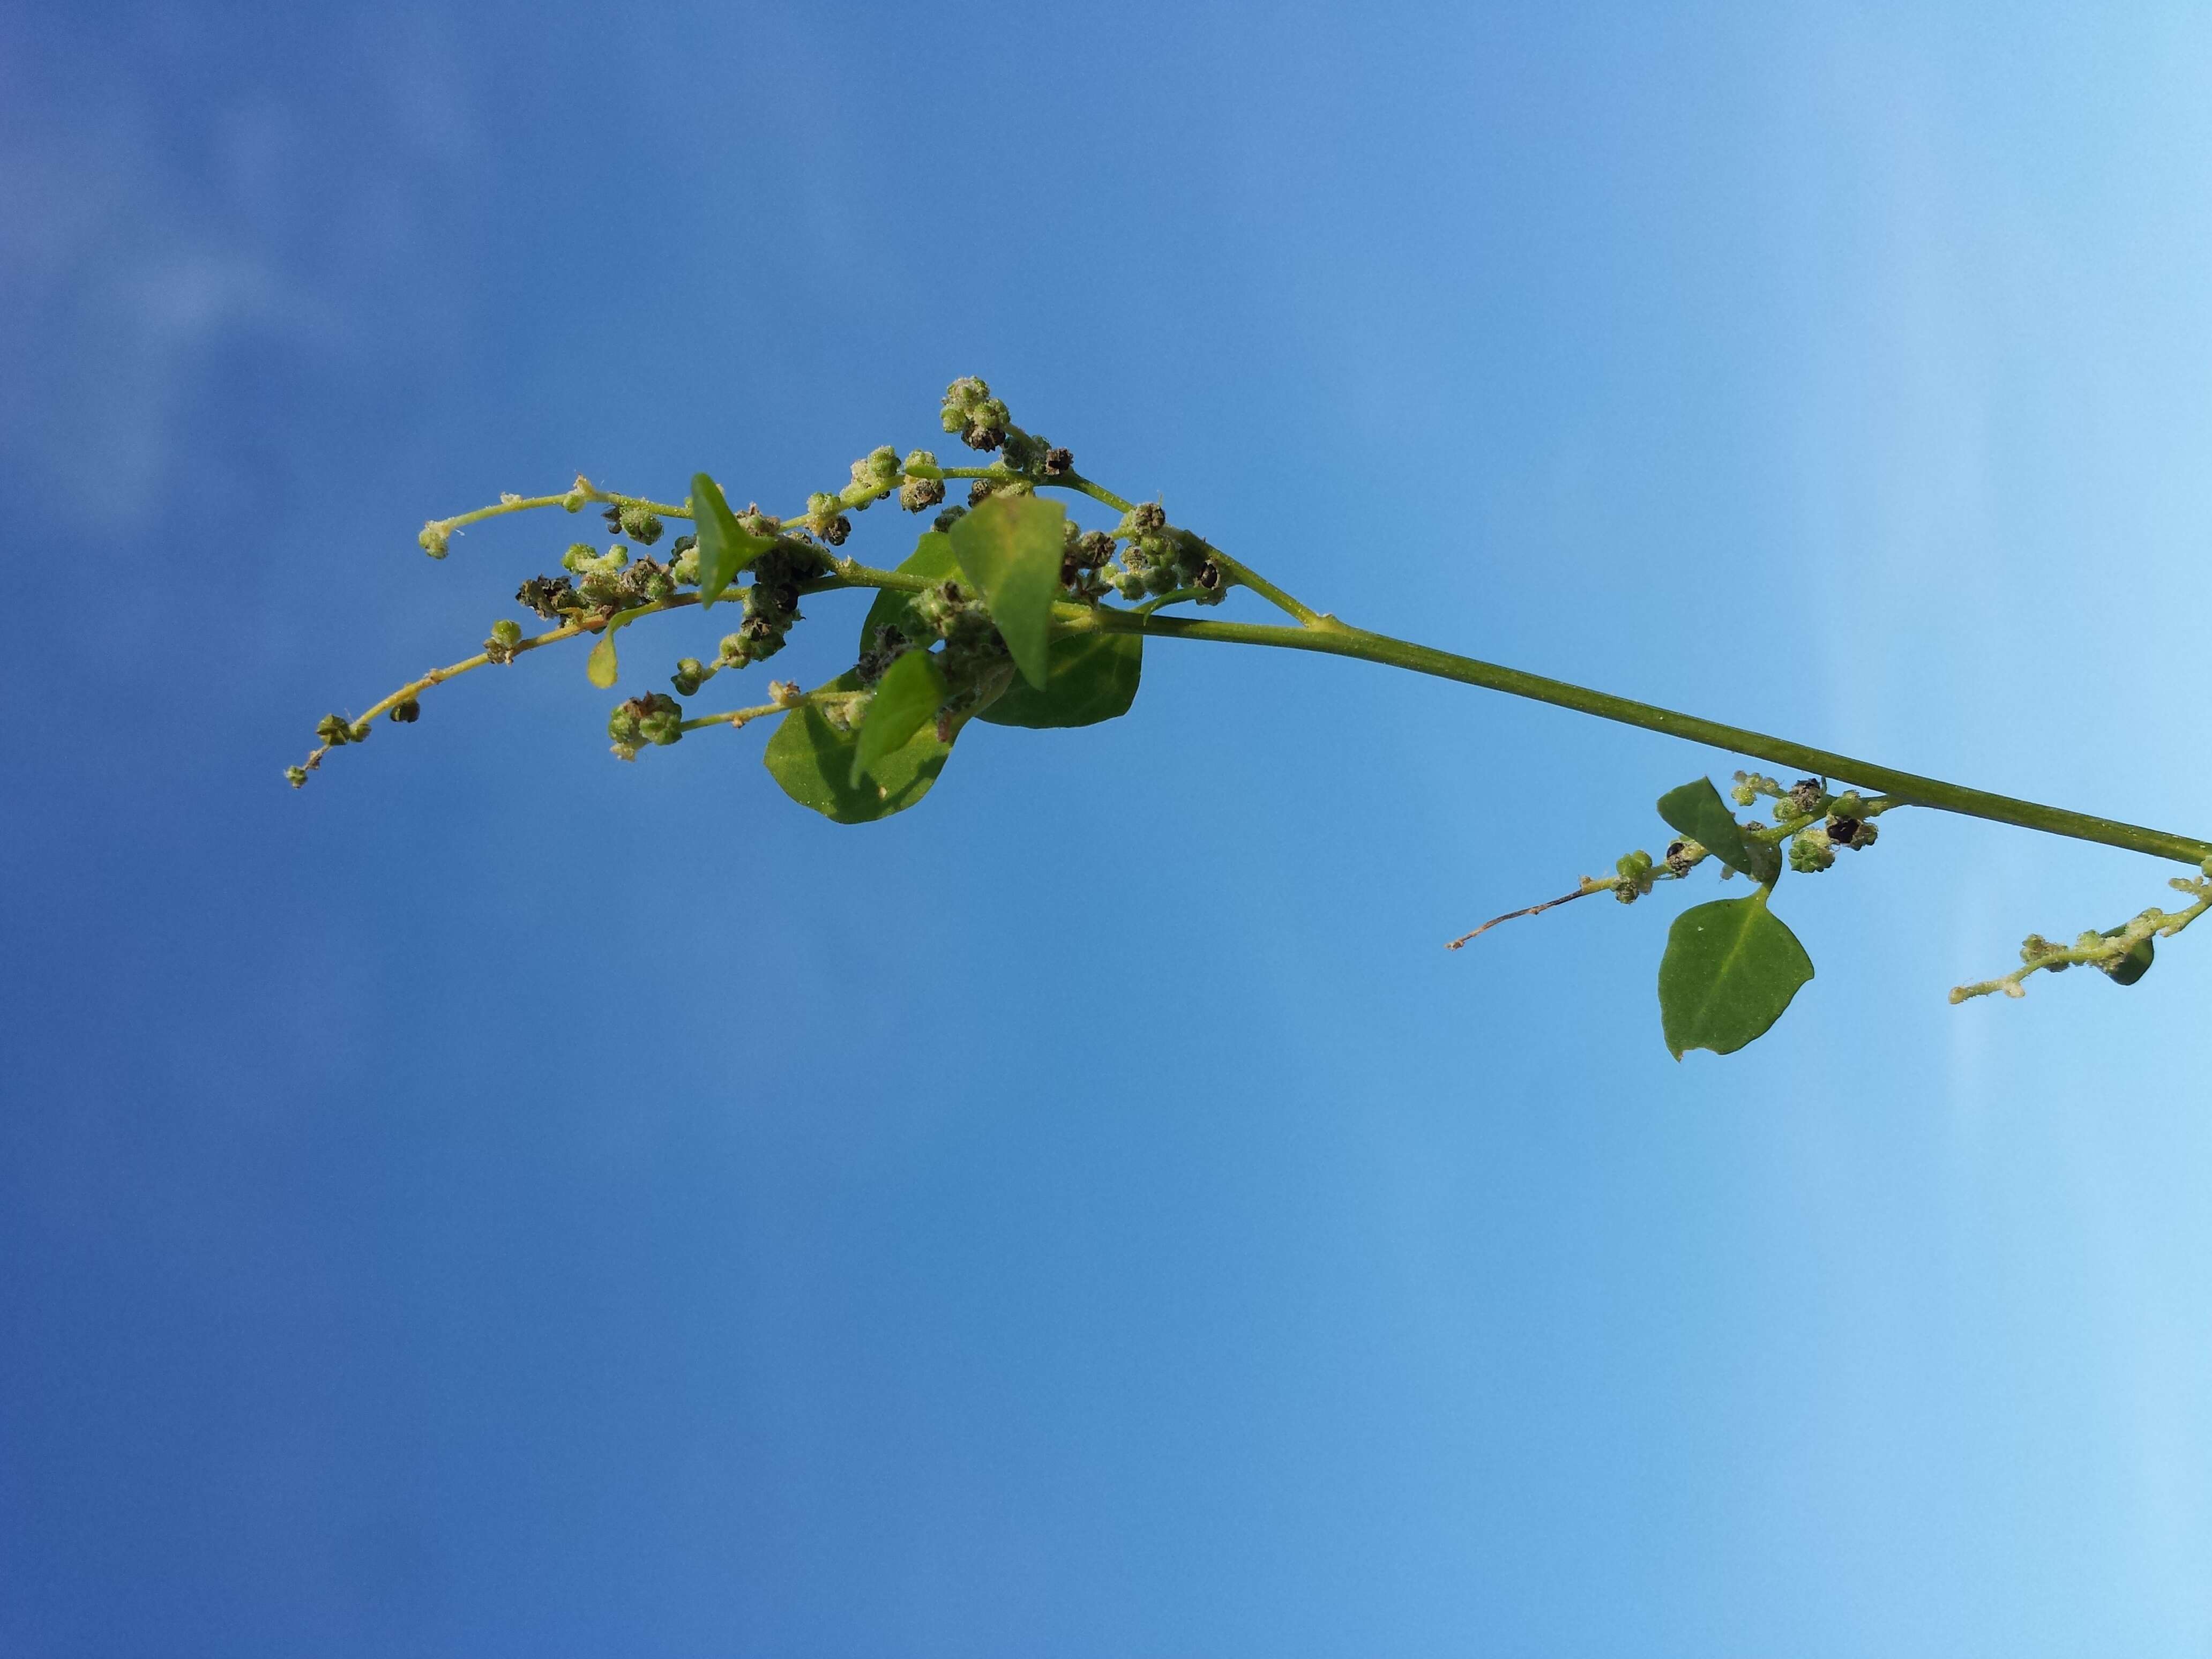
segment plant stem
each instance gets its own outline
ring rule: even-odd
[[[1796,742],[1328,621],[1318,626],[1295,627],[1222,622],[1155,614],[1145,616],[1101,607],[1089,611],[1090,622],[1059,616],[1065,627],[1302,650],[1352,658],[1488,689],[1719,748],[1756,759],[1878,789],[1905,803],[2131,850],[2197,866],[2212,855],[2212,842],[1982,791],[1884,766]]]

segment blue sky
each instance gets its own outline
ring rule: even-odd
[[[2164,896],[2162,866],[1986,824],[1899,812],[1876,849],[1779,896],[1820,973],[1771,1037],[1731,1059],[1666,1057],[1651,984],[1675,896],[1573,907],[1447,956],[1443,939],[1663,837],[1648,803],[1726,756],[1350,662],[1157,646],[1132,716],[1085,732],[975,732],[922,809],[867,830],[828,825],[774,790],[750,732],[611,761],[601,694],[553,653],[449,686],[294,795],[280,781],[317,719],[469,650],[570,526],[508,520],[423,560],[421,521],[575,474],[667,496],[704,466],[742,498],[794,504],[875,444],[928,444],[945,382],[978,373],[1079,461],[1348,620],[1935,774],[2185,831],[2212,825],[2197,618],[2212,488],[2212,23],[2192,8],[1065,9],[1054,12],[489,6],[17,8],[0,13],[0,437],[18,575],[0,787],[0,1647],[11,1654],[2191,1654],[2212,1645],[2210,939],[2176,940],[2130,992],[2078,974],[1957,1010],[1945,988],[2006,968],[2021,934],[2111,925]],[[777,673],[842,668],[857,600],[817,600]],[[698,617],[625,636],[626,685],[722,631]],[[888,563],[914,526],[877,511],[853,544]]]

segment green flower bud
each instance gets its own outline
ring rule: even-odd
[[[418,536],[418,543],[428,555],[434,559],[443,560],[447,556],[450,531],[443,522],[432,520],[428,522]]]
[[[303,766],[295,765],[286,768],[284,775],[289,785],[296,789],[302,787],[307,780],[307,770]]]
[[[1818,873],[1832,867],[1835,860],[1834,851],[1825,834],[1815,829],[1804,831],[1792,837],[1789,847],[1788,860],[1790,869],[1803,873]]]

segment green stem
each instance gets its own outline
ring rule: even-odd
[[[2196,866],[2212,856],[2212,842],[1982,791],[1906,772],[1748,729],[1735,726],[1338,623],[1295,628],[1127,612],[1100,607],[1089,611],[1090,623],[1062,617],[1066,627],[1302,650],[1358,659],[1523,697],[1731,751],[1763,761],[1879,789],[1906,804],[1966,815],[2130,850]]]

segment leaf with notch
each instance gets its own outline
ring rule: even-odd
[[[858,788],[884,763],[885,757],[898,752],[926,725],[933,727],[949,692],[944,674],[933,655],[917,648],[900,655],[882,675],[865,714],[854,744],[850,782]]]
[[[1661,796],[1656,806],[1659,815],[1670,827],[1701,845],[1724,865],[1765,884],[1771,884],[1780,874],[1781,860],[1778,848],[1747,835],[1709,779],[1702,777]]]
[[[1674,921],[1659,972],[1658,988],[1665,1043],[1678,1061],[1687,1049],[1702,1047],[1723,1054],[1738,1050],[1765,1033],[1786,1009],[1800,988],[1814,977],[1813,964],[1795,934],[1770,911],[1763,890],[1741,899],[1716,901],[1686,910]]]
[[[698,560],[700,599],[702,608],[714,602],[739,573],[775,544],[773,538],[754,535],[740,526],[717,483],[702,471],[693,477],[691,494]]]
[[[1024,680],[1042,691],[1049,679],[1048,652],[1051,605],[1064,594],[1060,580],[1066,514],[1061,505],[1030,495],[993,495],[955,523],[949,535],[954,556],[988,605],[994,620]]]
[[[1142,669],[1142,635],[1097,632],[1065,635],[1052,641],[1048,649],[1048,681],[1042,690],[1026,684],[1014,684],[1003,695],[981,708],[975,717],[988,723],[1034,729],[1082,726],[1116,718],[1128,711],[1138,691]]]
[[[853,774],[858,733],[839,731],[815,705],[809,704],[787,713],[764,750],[763,763],[779,784],[793,799],[840,823],[876,821],[915,805],[930,790],[951,749],[937,739],[933,725],[924,724],[902,744],[875,763],[872,777],[854,783]],[[821,690],[843,691],[860,689],[857,675],[848,672]]]

